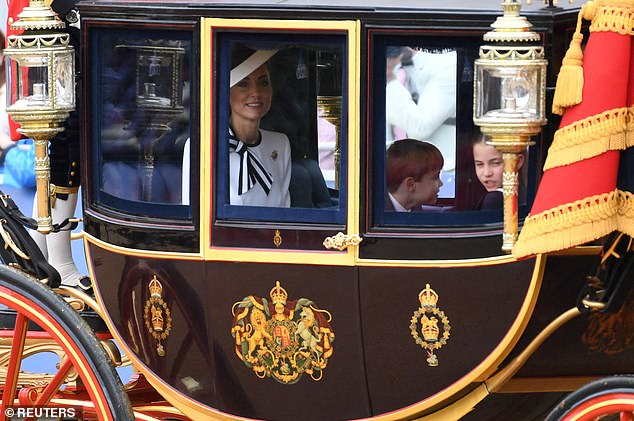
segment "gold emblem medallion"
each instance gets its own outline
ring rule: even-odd
[[[273,244],[278,248],[281,246],[282,242],[282,237],[280,231],[277,229],[276,228],[273,240]]]
[[[260,378],[271,377],[283,384],[297,383],[304,373],[310,375],[313,380],[318,381],[322,378],[323,372],[333,352],[332,344],[335,336],[330,324],[332,318],[329,312],[318,308],[311,300],[304,298],[294,301],[288,301],[288,294],[278,280],[270,293],[270,302],[266,299],[251,295],[234,304],[232,308],[233,317],[232,334],[235,340],[235,350],[238,357]]]
[[[437,307],[438,295],[427,283],[425,288],[419,294],[420,307],[414,312],[410,322],[410,328],[411,334],[417,344],[427,351],[427,364],[432,367],[438,366],[439,362],[437,357],[433,352],[446,345],[450,335],[450,331],[451,327],[449,321],[444,312]]]
[[[163,289],[162,285],[155,274],[147,286],[150,292],[150,298],[146,301],[144,309],[144,319],[146,328],[151,335],[157,342],[157,354],[164,357],[165,351],[161,341],[166,340],[169,335],[171,330],[172,320],[171,313],[166,302],[162,299],[162,293]]]

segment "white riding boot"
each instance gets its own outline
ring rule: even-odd
[[[84,276],[80,274],[78,269],[73,259],[71,245],[71,230],[66,230],[44,235],[36,231],[32,230],[31,235],[42,250],[48,261],[60,274],[62,285],[71,286],[77,286]],[[57,224],[68,218],[73,218],[78,197],[77,193],[71,193],[66,200],[57,197],[54,206],[51,210],[53,224]],[[34,217],[37,217],[37,204],[34,202]]]

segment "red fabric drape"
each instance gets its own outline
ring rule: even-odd
[[[530,215],[526,219],[513,253],[517,257],[560,250],[598,239],[616,230],[630,233],[632,222],[624,223],[631,211],[630,193],[617,188],[620,154],[634,143],[634,122],[632,118],[634,91],[634,58],[632,40],[634,17],[634,0],[597,0],[588,5],[584,17],[592,15],[589,38],[583,53],[583,81],[581,102],[565,109],[559,128],[549,149],[544,172]]]

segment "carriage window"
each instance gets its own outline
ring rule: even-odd
[[[413,226],[468,225],[502,221],[502,154],[488,144],[472,121],[473,87],[473,62],[478,55],[478,37],[385,36],[377,34],[373,37],[372,98],[371,148],[373,152],[373,187],[371,196],[374,226],[404,225]],[[528,190],[533,180],[529,180],[529,150],[520,159],[520,214],[528,212]]]
[[[341,223],[345,221],[346,175],[343,165],[346,154],[346,113],[345,78],[347,38],[344,34],[276,33],[260,34],[228,32],[218,32],[216,41],[218,103],[216,113],[216,185],[217,219],[246,219],[271,221]]]
[[[98,163],[93,168],[93,176],[98,182],[94,183],[94,196],[101,204],[130,213],[162,217],[191,217],[189,205],[190,163],[190,124],[191,38],[191,33],[172,31],[168,32],[151,30],[135,31],[129,30],[109,31],[95,30],[92,41],[102,54],[94,59],[91,75],[94,79],[92,96],[95,112],[92,118],[98,140],[94,144],[92,153]]]
[[[408,138],[427,141],[436,147],[431,152],[437,152],[435,166],[443,171],[436,181],[438,185],[438,192],[433,188],[425,199],[423,204],[435,204],[437,198],[455,198],[456,115],[457,53],[455,49],[431,50],[415,46],[386,46],[386,99],[385,106],[386,132],[386,146],[389,147],[395,141]],[[388,193],[396,192],[388,187]],[[445,164],[441,164],[440,155]]]

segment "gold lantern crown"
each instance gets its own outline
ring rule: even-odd
[[[14,22],[11,17],[9,21],[11,29],[20,30],[29,30],[62,29],[66,26],[64,23],[52,9],[46,5],[44,0],[31,0],[29,5],[24,8],[21,13],[18,14],[18,20]]]

